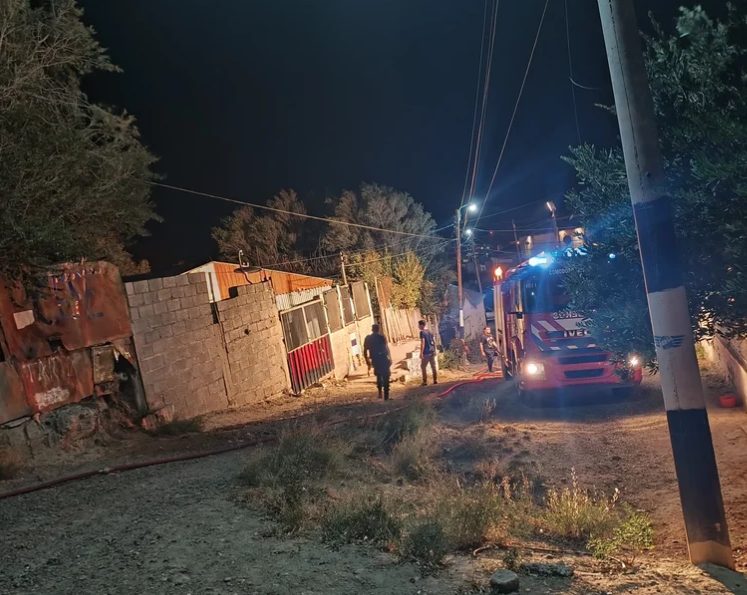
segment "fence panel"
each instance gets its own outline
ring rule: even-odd
[[[320,299],[303,305],[280,313],[281,320],[288,353],[288,363],[292,389],[296,395],[334,371],[334,362],[328,324],[323,303]]]
[[[352,282],[351,287],[353,300],[355,307],[355,312],[358,319],[362,319],[371,315],[371,311],[369,298],[366,286],[363,281]]]
[[[326,307],[329,326],[332,333],[343,328],[344,324],[340,301],[338,293],[336,289],[326,292],[323,297],[325,306]]]

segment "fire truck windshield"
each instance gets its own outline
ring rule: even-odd
[[[565,309],[569,302],[569,297],[563,285],[563,281],[562,276],[558,275],[541,274],[530,276],[522,281],[523,307],[524,311],[529,313],[552,312],[556,312]]]

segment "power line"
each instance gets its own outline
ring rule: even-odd
[[[472,123],[472,127],[470,137],[469,153],[460,205],[460,207],[465,203],[470,175],[469,177],[473,157],[474,149],[475,134],[477,125],[477,116],[479,107],[480,89],[480,85],[483,75],[482,73],[485,49],[486,30],[489,0],[484,0],[484,9],[481,36],[480,55],[478,69],[478,75],[475,90],[475,94]]]
[[[496,0],[493,12],[493,17],[491,23],[490,35],[483,89],[480,122],[478,129],[473,160],[469,196],[473,195],[475,191],[477,175],[477,170],[479,165],[480,151],[482,144],[482,135],[486,118],[493,58],[497,28],[497,20],[499,4],[499,0]]]
[[[572,54],[571,50],[569,28],[568,5],[568,0],[564,0],[564,1],[566,36],[569,70],[569,76],[573,106],[575,122],[579,145],[581,142],[581,137],[575,89],[573,82]]]
[[[485,200],[481,203],[479,212],[476,219],[477,223],[480,219],[484,206],[488,199],[494,183],[503,158],[513,124],[525,86],[538,42],[550,0],[546,0],[537,30],[524,74],[511,117],[496,165],[487,190],[485,194]]]
[[[377,227],[369,225],[343,221],[326,217],[323,217],[289,211],[255,203],[251,203],[227,197],[157,182],[147,181],[151,185],[185,193],[214,199],[250,207],[307,219],[321,221],[330,224],[342,225],[379,232],[396,234],[400,235],[430,239],[439,238],[437,236],[408,232]]]

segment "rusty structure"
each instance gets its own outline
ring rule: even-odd
[[[34,294],[11,282],[0,283],[0,425],[55,409],[91,397],[113,394],[119,390],[121,381],[132,384],[131,403],[136,409],[143,409],[142,391],[138,390],[139,382],[128,308],[123,285],[117,267],[104,261],[78,264],[64,264],[47,274],[45,282]]]

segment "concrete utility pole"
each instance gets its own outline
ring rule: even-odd
[[[458,301],[458,332],[459,338],[462,338],[464,322],[463,307],[463,294],[462,271],[461,233],[461,208],[456,210],[456,254]]]
[[[671,202],[666,190],[652,100],[645,70],[638,29],[632,0],[598,0],[632,202],[665,405],[687,536],[690,560],[696,564],[709,562],[730,568],[734,567],[711,435],[694,347],[686,294],[683,286],[674,229]]]
[[[456,246],[458,301],[458,322],[459,338],[463,338],[464,317],[463,310],[464,299],[463,294],[462,267],[462,258],[461,227],[462,222],[461,211],[466,208],[468,212],[473,212],[477,211],[477,206],[473,203],[469,203],[461,206],[456,210]]]
[[[342,251],[340,254],[341,269],[342,277],[342,282],[343,286],[347,286],[347,281],[345,263],[345,255]]]

